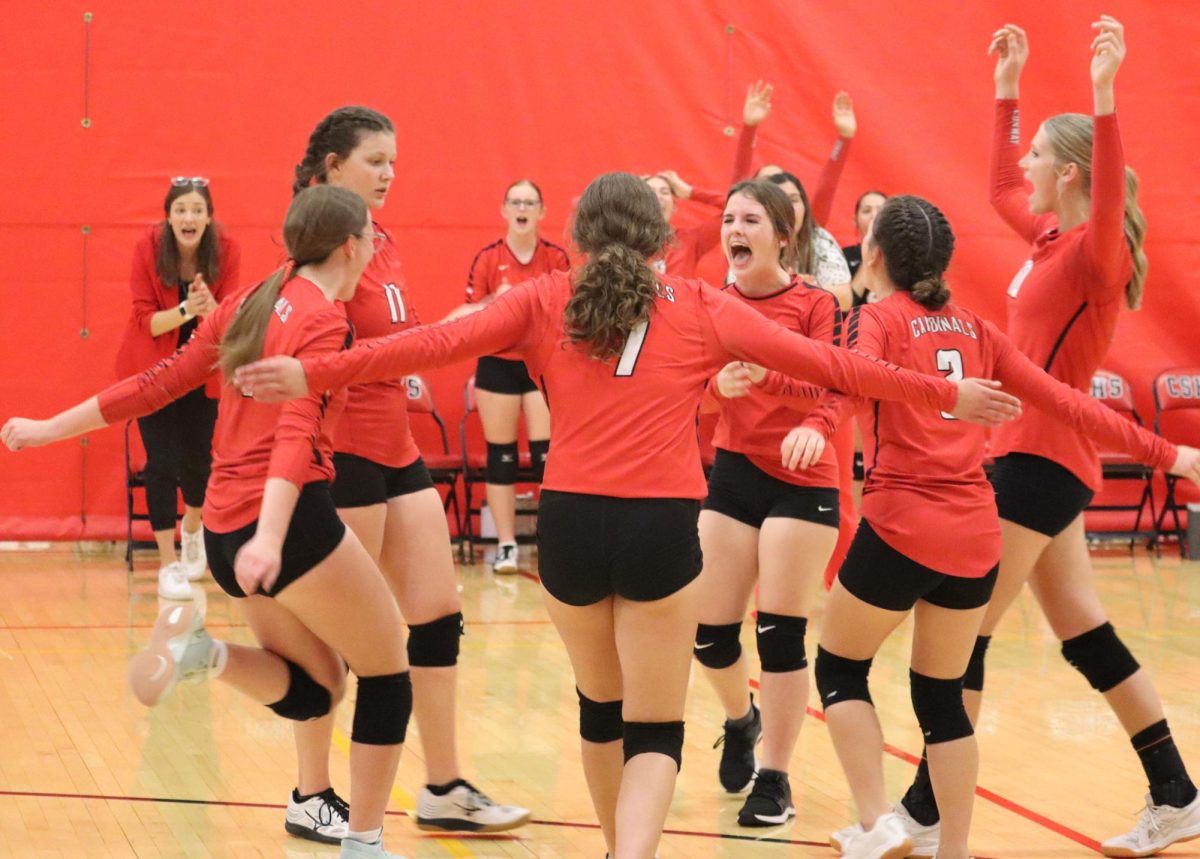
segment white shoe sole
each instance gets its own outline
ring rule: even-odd
[[[1183,835],[1158,847],[1150,848],[1140,851],[1124,847],[1102,848],[1103,855],[1107,857],[1147,857],[1156,855],[1171,846],[1200,838],[1200,831]]]
[[[169,646],[171,641],[181,635],[190,635],[193,622],[198,612],[194,605],[182,605],[165,609],[159,616],[150,634],[150,639],[145,648],[130,660],[128,676],[130,688],[137,699],[145,706],[152,707],[158,704],[174,687],[176,679],[176,663]]]
[[[524,814],[508,821],[485,824],[478,823],[460,818],[417,818],[417,825],[420,830],[428,831],[493,833],[507,831],[524,825],[530,821],[533,812],[527,810]]]

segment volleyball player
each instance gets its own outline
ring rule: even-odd
[[[555,445],[548,460],[539,514],[539,558],[546,605],[571,658],[579,694],[583,762],[592,798],[610,853],[617,859],[650,859],[660,837],[681,758],[684,699],[698,617],[696,577],[702,565],[696,525],[699,501],[706,493],[694,427],[696,410],[707,380],[733,358],[752,361],[825,386],[869,395],[900,396],[991,423],[1015,413],[1017,401],[988,384],[911,375],[787,331],[738,301],[695,281],[655,274],[648,263],[665,245],[671,234],[651,189],[631,174],[606,174],[590,183],[579,204],[572,233],[587,261],[572,273],[554,272],[508,291],[481,312],[452,321],[367,342],[340,362],[305,363],[276,358],[242,369],[236,383],[249,394],[270,399],[384,378],[508,348],[522,354],[555,414]]]
[[[714,436],[715,457],[698,526],[705,564],[700,578],[701,611],[694,652],[725,708],[725,723],[718,779],[728,792],[752,790],[737,818],[741,826],[768,826],[784,823],[795,814],[787,771],[804,716],[809,686],[805,641],[806,625],[839,534],[838,468],[832,445],[812,468],[796,473],[780,463],[780,450],[808,412],[791,389],[806,391],[811,406],[823,391],[786,380],[764,378],[753,385],[749,368],[737,361],[726,366],[715,380],[720,413]],[[723,291],[781,325],[815,340],[832,343],[840,336],[841,314],[834,296],[791,273],[795,212],[785,193],[773,182],[758,180],[733,186],[726,206],[721,241],[735,280]],[[760,662],[761,715],[748,691],[750,670],[739,640],[742,623],[752,591],[757,593],[756,643]],[[757,773],[754,748],[761,734],[764,749]],[[770,385],[787,391],[779,397]]]
[[[996,54],[996,109],[991,168],[991,200],[1001,217],[1032,245],[1031,255],[1008,286],[1008,330],[1017,348],[1051,375],[1084,392],[1111,343],[1122,305],[1135,309],[1140,305],[1147,264],[1142,248],[1145,224],[1136,201],[1136,176],[1125,166],[1115,107],[1113,80],[1126,54],[1123,26],[1112,17],[1094,23],[1091,65],[1094,117],[1066,113],[1046,120],[1034,135],[1029,152],[1018,161],[1019,130],[1017,100],[1020,76],[1030,51],[1024,30],[1009,24],[994,33],[989,50]],[[1097,594],[1085,537],[1083,512],[1102,483],[1096,448],[1079,435],[1058,430],[1049,414],[1035,408],[995,436],[993,481],[1000,513],[1004,548],[995,594],[983,622],[965,682],[968,711],[978,718],[984,675],[984,657],[993,632],[1026,581],[1062,644],[1063,655],[1106,700],[1130,738],[1150,783],[1146,806],[1134,830],[1103,842],[1106,856],[1147,856],[1177,841],[1200,836],[1200,798],[1173,739],[1152,680],[1114,631]],[[902,804],[915,822],[936,836],[938,813],[923,765]],[[1032,184],[1032,194],[1025,192],[1023,178]]]
[[[494,573],[515,573],[518,569],[518,549],[516,539],[516,500],[515,485],[519,469],[518,422],[524,412],[533,475],[540,484],[549,447],[550,417],[547,406],[522,361],[510,354],[480,357],[475,371],[475,396],[487,448],[486,488],[487,504],[495,524],[498,544],[493,566]],[[538,227],[546,212],[540,188],[529,179],[514,181],[506,190],[500,212],[507,224],[506,235],[482,249],[473,260],[467,282],[465,310],[478,309],[514,285],[554,270],[568,271],[571,263],[565,250],[539,236]]]
[[[137,373],[172,354],[189,339],[202,318],[212,313],[224,297],[237,286],[240,258],[239,246],[215,223],[212,196],[207,177],[174,177],[164,200],[165,220],[147,231],[136,244],[130,284],[133,305],[115,363],[120,378]],[[202,578],[206,566],[201,514],[211,463],[211,444],[220,388],[214,380],[137,422],[147,458],[143,472],[147,509],[159,557],[158,594],[167,599],[186,599],[192,596],[190,582]],[[182,493],[185,511],[180,532],[180,555],[175,548],[177,493]]]
[[[457,755],[456,716],[457,663],[463,620],[443,503],[412,437],[407,415],[407,390],[401,376],[369,384],[349,386],[344,411],[334,431],[334,481],[331,495],[341,517],[380,566],[410,628],[407,647],[414,693],[414,713],[420,734],[427,781],[418,798],[416,822],[422,829],[498,831],[521,825],[531,817],[527,809],[496,804],[462,777]],[[313,182],[350,189],[373,211],[383,207],[395,175],[396,144],[393,124],[387,117],[369,108],[350,106],[331,111],[313,130],[294,177],[295,194]],[[289,799],[285,828],[294,835],[319,841],[336,841],[345,829],[345,804],[332,789],[328,764],[334,717],[332,712],[325,718],[295,725],[299,765],[298,782]],[[383,237],[345,310],[357,338],[381,336],[417,324],[417,316],[408,295],[395,239],[374,220],[371,229]]]
[[[884,639],[913,611],[915,620],[910,680],[913,706],[925,739],[932,786],[943,814],[940,839],[934,850],[939,859],[965,859],[978,761],[973,728],[962,701],[963,676],[997,576],[1001,537],[995,502],[982,467],[985,447],[983,431],[942,415],[894,403],[866,403],[870,415],[861,524],[825,607],[815,673],[829,729],[863,824],[834,834],[832,842],[853,859],[898,859],[912,854],[925,855],[885,798],[882,760],[883,738],[867,687],[870,664]],[[1118,416],[1099,402],[1038,370],[997,328],[966,309],[949,303],[950,293],[942,278],[951,258],[955,237],[941,211],[923,199],[902,195],[886,202],[864,242],[863,270],[880,302],[858,309],[847,324],[848,347],[910,369],[958,378],[965,375],[994,377],[1026,403],[1151,466],[1200,481],[1200,450],[1176,446]],[[844,396],[828,394],[805,421],[798,465],[807,467],[832,433]]]
[[[130,662],[130,684],[141,703],[155,706],[179,680],[219,677],[283,717],[299,721],[324,717],[344,692],[345,664],[359,677],[350,755],[352,808],[341,845],[341,857],[394,857],[382,848],[382,824],[412,706],[412,694],[398,608],[366,549],[338,517],[328,487],[333,474],[330,425],[341,409],[344,394],[316,393],[280,407],[254,403],[226,384],[214,436],[214,466],[205,501],[204,517],[208,559],[215,580],[241,607],[261,647],[246,647],[212,640],[204,630],[202,615],[193,604],[162,611],[146,648]],[[205,382],[219,363],[226,377],[241,364],[268,354],[311,355],[344,349],[352,335],[338,302],[349,300],[378,240],[362,198],[346,189],[321,186],[296,195],[283,226],[290,263],[251,290],[223,302],[176,355],[47,421],[9,420],[0,435],[11,449],[44,444],[152,412]]]

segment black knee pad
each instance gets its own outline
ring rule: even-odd
[[[408,659],[412,667],[451,667],[457,664],[460,645],[460,638],[464,633],[464,620],[461,611],[424,624],[409,625],[409,636],[407,644]]]
[[[487,450],[486,482],[495,485],[515,485],[519,464],[518,455],[518,446],[516,442],[508,444],[495,444],[488,442]]]
[[[984,686],[985,672],[985,659],[991,636],[977,636],[964,677],[964,689],[981,692]]]
[[[722,625],[699,624],[694,646],[694,655],[699,662],[706,667],[716,669],[726,668],[736,663],[742,652],[740,638],[741,622]]]
[[[579,725],[580,735],[584,740],[595,743],[606,743],[618,741],[623,738],[622,700],[598,702],[587,697],[577,688],[580,712]]]
[[[805,641],[807,618],[766,613],[759,611],[757,617],[756,632],[757,648],[763,672],[781,673],[795,671],[806,668],[808,664],[806,656]]]
[[[358,694],[353,718],[351,739],[355,742],[371,745],[396,745],[404,742],[412,710],[413,701],[412,686],[409,672],[405,671],[394,674],[358,678]]]
[[[914,709],[927,746],[971,736],[975,733],[964,706],[962,697],[963,679],[937,679],[910,670],[910,691]]]
[[[624,749],[624,759],[626,763],[637,755],[645,753],[657,753],[665,755],[673,759],[677,766],[677,770],[681,768],[682,748],[684,736],[684,721],[674,721],[672,722],[624,722],[623,729]]]
[[[1107,692],[1137,672],[1141,666],[1117,635],[1111,623],[1106,623],[1079,636],[1062,642],[1063,657],[1086,678],[1093,688],[1102,693]]]
[[[873,704],[869,691],[868,680],[873,659],[855,660],[835,655],[818,646],[815,668],[815,680],[824,708],[846,701],[859,700]]]
[[[544,477],[545,465],[551,441],[547,440],[529,440],[529,446],[531,461],[531,466],[536,482],[541,483]]]
[[[268,706],[278,715],[284,718],[297,721],[304,721],[319,718],[329,713],[332,707],[332,697],[330,691],[315,681],[304,668],[284,658],[289,674],[289,683],[287,691],[282,699]]]

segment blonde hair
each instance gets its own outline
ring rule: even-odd
[[[1093,117],[1075,113],[1064,113],[1045,120],[1044,127],[1058,163],[1075,163],[1081,171],[1082,179],[1081,186],[1090,197],[1092,175]],[[1125,166],[1125,181],[1124,234],[1132,256],[1133,270],[1132,276],[1125,289],[1127,307],[1137,310],[1141,304],[1148,264],[1143,248],[1146,231],[1146,222],[1137,201],[1139,184],[1137,176],[1131,167]]]

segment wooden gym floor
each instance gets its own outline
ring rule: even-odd
[[[337,849],[291,839],[283,831],[283,808],[291,788],[294,760],[290,725],[218,683],[182,686],[155,711],[142,709],[125,689],[126,661],[144,639],[158,611],[153,562],[144,557],[131,580],[117,552],[82,557],[67,548],[0,552],[0,857],[334,857]],[[576,705],[569,665],[540,604],[535,566],[522,552],[529,572],[499,579],[482,564],[461,568],[467,630],[462,651],[460,732],[466,775],[496,799],[532,807],[535,821],[507,838],[438,838],[419,831],[407,816],[424,776],[415,729],[404,752],[385,839],[392,850],[414,857],[601,857],[605,848],[594,821],[579,764]],[[1028,596],[1017,605],[991,645],[987,698],[981,731],[982,767],[971,848],[977,857],[1082,857],[1098,855],[1098,842],[1132,826],[1146,787],[1135,754],[1104,703],[1066,663]],[[689,699],[684,767],[661,851],[663,859],[833,857],[827,834],[851,820],[853,808],[821,718],[807,719],[791,772],[798,817],[791,825],[765,830],[740,830],[734,821],[741,799],[721,794],[715,778],[721,718],[714,696],[697,673]],[[1195,770],[1200,768],[1200,688],[1196,660],[1200,638],[1200,563],[1117,550],[1095,557],[1100,588],[1117,627],[1159,685],[1177,741]],[[910,780],[921,740],[907,697],[907,625],[877,658],[871,685],[890,744],[886,773],[893,796]],[[207,618],[214,635],[243,643],[251,639],[235,605],[206,579]],[[333,756],[334,785],[346,792],[350,707],[341,708]],[[1200,841],[1170,849],[1170,856],[1200,856]]]

